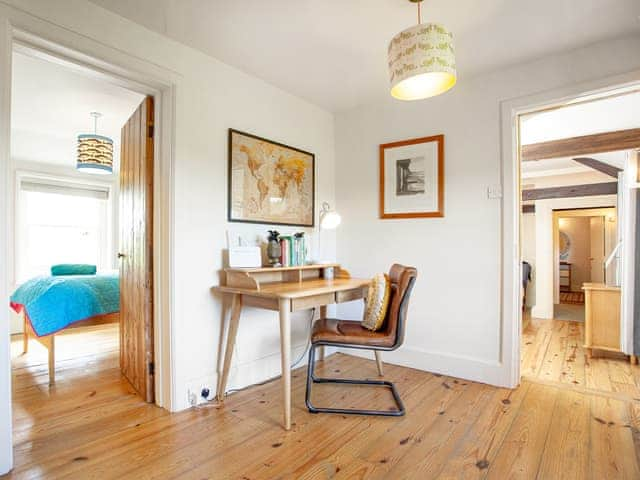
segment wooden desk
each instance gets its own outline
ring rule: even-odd
[[[227,285],[213,288],[217,291],[233,296],[222,371],[218,375],[217,396],[218,401],[223,402],[242,306],[250,306],[279,312],[283,400],[284,428],[289,431],[291,424],[291,342],[290,317],[292,312],[319,307],[322,316],[326,315],[326,305],[365,298],[370,279],[351,279],[349,273],[335,264],[329,265],[310,265],[298,267],[270,267],[250,269],[226,269]],[[335,278],[331,280],[323,279],[325,268],[333,268]]]

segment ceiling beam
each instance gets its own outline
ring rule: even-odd
[[[530,213],[535,213],[535,204],[523,204],[522,207],[522,212],[523,214]]]
[[[522,201],[527,201],[548,199],[592,196],[601,195],[617,194],[618,186],[618,182],[607,182],[603,183],[587,184],[580,185],[542,188],[526,190],[522,190]]]
[[[521,146],[521,161],[528,161],[577,156],[640,148],[640,128],[602,133],[570,138],[525,145]]]
[[[582,165],[584,165],[602,173],[617,179],[619,173],[623,171],[623,170],[617,167],[593,158],[585,157],[578,157],[573,159],[574,161]]]

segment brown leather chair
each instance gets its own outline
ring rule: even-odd
[[[417,276],[417,270],[411,267],[395,264],[391,268],[389,274],[391,285],[391,292],[390,301],[384,324],[381,330],[373,332],[361,326],[361,322],[325,318],[317,321],[312,331],[308,368],[307,383],[305,403],[311,413],[329,413],[398,416],[404,415],[405,408],[393,383],[388,381],[378,380],[366,380],[319,378],[314,375],[315,349],[319,346],[329,346],[380,351],[393,351],[402,345],[404,339],[407,310],[410,295]],[[397,410],[370,410],[314,407],[310,400],[312,383],[329,383],[382,386],[390,388],[397,406]]]

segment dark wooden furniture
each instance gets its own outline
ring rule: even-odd
[[[571,263],[565,262],[560,262],[559,269],[559,286],[561,292],[571,292],[572,272],[572,267]]]
[[[314,375],[315,349],[322,346],[329,346],[380,351],[393,351],[402,345],[404,339],[407,310],[410,295],[417,276],[417,270],[411,267],[395,264],[390,269],[389,277],[391,284],[391,297],[383,329],[379,331],[371,331],[364,328],[359,321],[352,321],[323,318],[316,322],[313,328],[310,347],[305,402],[309,411],[315,413],[359,414],[366,415],[399,416],[404,415],[405,409],[398,392],[392,382],[383,380],[370,380],[319,378]],[[398,410],[371,410],[315,407],[311,402],[312,383],[334,383],[341,384],[381,386],[391,389]]]

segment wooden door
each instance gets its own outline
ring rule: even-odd
[[[153,128],[154,110],[152,97],[147,97],[128,120],[121,132],[120,185],[120,249],[118,255],[120,259],[120,283],[121,289],[120,312],[120,366],[123,374],[146,402],[154,402],[153,299],[153,259],[152,255],[153,237],[153,163],[154,157]]]
[[[591,275],[590,282],[597,283],[604,283],[604,250],[605,244],[604,217],[590,217],[590,259]]]

